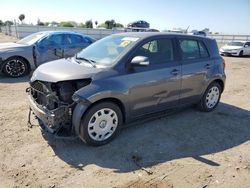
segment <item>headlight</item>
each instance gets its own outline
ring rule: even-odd
[[[72,100],[77,103],[80,101],[80,97],[76,94],[73,94],[72,96]]]

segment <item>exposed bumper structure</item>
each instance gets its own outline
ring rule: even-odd
[[[27,89],[28,95],[29,104],[30,108],[37,118],[39,119],[49,132],[54,133],[60,129],[61,128],[67,126],[71,126],[71,120],[72,110],[73,104],[66,106],[61,106],[55,109],[51,110],[49,110],[45,108],[41,105],[37,104],[34,100],[32,96]]]

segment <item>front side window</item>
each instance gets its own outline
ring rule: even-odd
[[[57,34],[59,35],[53,35],[49,38],[50,42],[51,47],[52,46],[56,46],[54,47],[59,46],[63,44],[63,35],[61,34]]]
[[[165,63],[171,61],[173,61],[173,47],[172,40],[170,39],[156,39],[158,40],[153,40],[144,44],[136,51],[134,56],[144,56],[149,58],[150,64],[158,64]]]

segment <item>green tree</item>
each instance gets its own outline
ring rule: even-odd
[[[24,14],[20,14],[18,18],[19,18],[19,20],[23,23],[24,18],[25,20],[25,15]]]
[[[98,28],[107,28],[107,25],[104,23],[102,23],[98,25]]]
[[[0,20],[0,26],[3,26],[4,24],[2,20]]]
[[[116,23],[115,20],[111,19],[113,20],[106,20],[105,23],[107,29],[113,29],[111,28],[116,27]]]
[[[119,28],[124,28],[124,25],[119,23],[116,23],[116,27]]]
[[[62,27],[73,27],[75,26],[71,23],[73,22],[65,21],[67,22],[63,21],[59,23],[59,26]]]
[[[93,24],[92,20],[88,20],[85,22],[86,28],[93,28]]]
[[[84,23],[80,23],[79,26],[79,27],[86,28],[86,25]]]
[[[14,25],[13,21],[10,21],[8,20],[4,22],[4,25]]]

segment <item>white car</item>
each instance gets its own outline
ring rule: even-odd
[[[219,51],[221,55],[226,55],[239,56],[250,55],[250,42],[246,41],[233,41],[235,42],[230,42],[224,46],[221,47]]]

